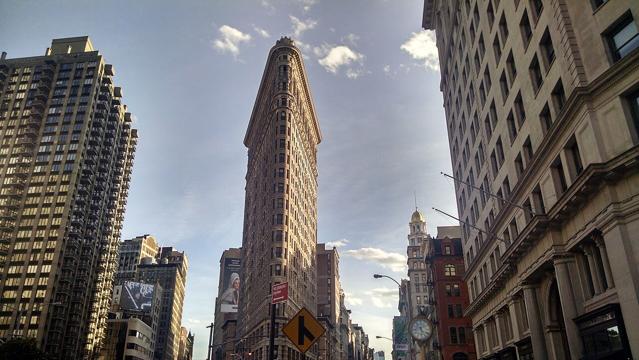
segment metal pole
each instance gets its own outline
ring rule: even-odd
[[[211,359],[212,347],[212,337],[214,325],[213,321],[207,328],[210,328],[210,332],[208,345],[207,352],[207,360],[213,360]]]
[[[492,233],[490,233],[475,226],[469,223],[451,215],[443,211],[433,207],[432,209],[438,212],[454,219],[475,229],[490,236],[492,236],[496,238],[496,239],[505,243],[505,241]]]
[[[272,304],[271,307],[271,317],[270,322],[271,320],[270,329],[269,350],[269,360],[274,360],[275,358],[275,343],[274,345],[275,340],[276,322],[275,324],[276,315],[275,317],[276,309],[276,304]]]
[[[532,215],[534,216],[535,214],[533,211],[527,208],[507,200],[483,189],[475,186],[467,182],[458,179],[450,175],[443,172],[439,172],[444,176],[452,179],[455,181],[459,182],[479,191],[484,193],[492,197],[494,197],[510,205],[518,208],[528,212]]]

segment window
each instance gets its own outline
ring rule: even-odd
[[[492,84],[491,79],[490,71],[489,70],[487,66],[484,72],[484,83],[487,91],[489,92]]]
[[[512,144],[517,136],[518,131],[513,114],[510,112],[507,118],[507,122],[510,138],[511,144]]]
[[[503,101],[505,104],[507,97],[508,99],[509,91],[509,85],[507,80],[505,71],[501,74],[500,81],[500,85]]]
[[[521,93],[518,93],[515,99],[514,103],[515,113],[517,120],[518,126],[521,127],[525,121],[526,119],[526,114],[521,95]]]
[[[450,329],[450,340],[451,344],[458,344],[457,328],[453,327],[452,327],[448,329]]]
[[[451,264],[446,264],[444,267],[444,275],[447,276],[456,276],[456,270],[455,265]]]
[[[449,245],[445,245],[444,248],[444,255],[451,255],[451,246]]]
[[[566,97],[565,93],[561,79],[560,79],[555,86],[551,94],[554,108],[555,108],[555,112],[556,114],[560,114],[564,107],[566,102]]]
[[[563,165],[560,157],[558,156],[554,161],[551,166],[551,172],[557,194],[560,195],[567,190],[568,187],[563,169]]]
[[[566,157],[569,162],[569,168],[571,172],[573,179],[580,175],[583,170],[583,166],[578,145],[575,136],[573,135],[567,144],[565,148],[566,152]]]
[[[527,12],[525,10],[524,13],[520,22],[520,29],[522,38],[524,45],[525,49],[527,47],[529,43],[532,36],[532,30]]]
[[[631,122],[631,126],[637,136],[639,131],[639,90],[635,90],[633,93],[629,94],[626,98],[630,108]]]
[[[609,1],[607,0],[592,0],[593,9],[597,9]]]
[[[547,27],[541,39],[540,46],[542,55],[545,62],[546,69],[549,70],[555,58],[555,53],[551,38]]]
[[[639,34],[636,25],[630,12],[628,11],[619,19],[615,25],[604,34],[607,39],[614,62],[615,61],[619,60],[627,55],[639,46]]]
[[[461,327],[459,328],[458,329],[458,338],[459,344],[465,344],[466,342],[465,332],[465,328]]]
[[[543,134],[546,135],[550,129],[552,125],[552,119],[549,108],[548,104],[546,103],[544,107],[540,113],[539,117]]]
[[[500,38],[496,35],[493,43],[493,47],[495,58],[495,62],[498,64],[500,60],[501,56],[501,45],[499,39]]]
[[[530,64],[529,69],[532,85],[533,83],[533,88],[535,93],[537,93],[541,87],[543,83],[543,77],[537,56],[535,55]]]
[[[518,179],[520,179],[525,169],[524,168],[524,167],[521,154],[518,154],[515,160],[515,166],[517,174]]]
[[[489,3],[487,10],[488,21],[489,23],[489,28],[492,28],[494,21],[495,17],[494,16],[494,12],[493,8],[492,3]]]
[[[499,29],[502,43],[505,44],[509,34],[506,19],[504,14],[502,14],[499,24]]]
[[[543,11],[543,1],[541,0],[531,0],[531,6],[536,23],[537,22]]]

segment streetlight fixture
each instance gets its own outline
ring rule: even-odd
[[[395,282],[401,290],[401,284],[395,279],[389,276],[381,274],[373,274],[373,276],[375,279],[379,279],[384,277],[389,279]]]
[[[381,336],[376,336],[377,339],[384,339],[388,340],[393,341],[392,339],[387,337]]]

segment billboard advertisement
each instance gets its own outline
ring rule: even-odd
[[[220,308],[220,313],[236,313],[238,310],[239,295],[241,282],[240,279],[240,270],[241,266],[240,259],[234,258],[225,258],[224,263],[223,282],[222,287],[223,291],[219,298]]]
[[[122,293],[120,302],[120,306],[122,309],[147,312],[151,311],[153,301],[154,285],[129,281],[125,281],[123,285]]]
[[[399,356],[403,356],[409,349],[408,321],[408,319],[404,316],[395,316],[393,319],[393,352]]]

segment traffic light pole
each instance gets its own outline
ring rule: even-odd
[[[276,311],[276,304],[272,304],[271,307],[270,331],[269,348],[269,360],[275,360],[275,339],[276,323],[275,324],[276,315],[275,317]]]

